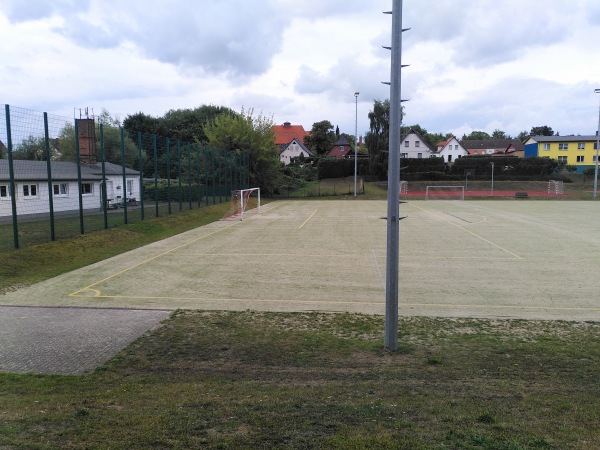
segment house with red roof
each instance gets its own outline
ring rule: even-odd
[[[284,125],[274,125],[273,129],[275,136],[275,144],[279,147],[285,144],[288,144],[292,142],[292,140],[297,139],[304,145],[304,137],[311,134],[305,130],[302,125],[293,125],[289,122],[284,122]]]
[[[340,136],[334,144],[332,148],[326,155],[328,157],[333,157],[339,159],[343,159],[352,156],[354,156],[354,152],[353,148],[350,143],[346,137]]]

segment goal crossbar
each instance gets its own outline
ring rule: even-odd
[[[260,195],[260,188],[248,188],[250,189],[233,190],[231,196],[230,204],[223,220],[243,220],[244,216],[248,214],[250,210],[259,214],[260,214],[260,208],[261,204]]]

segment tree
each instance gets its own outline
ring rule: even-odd
[[[216,148],[232,153],[248,155],[250,160],[250,183],[252,187],[259,187],[267,194],[273,193],[275,189],[279,175],[280,163],[273,130],[273,119],[262,115],[254,117],[252,109],[246,111],[242,110],[239,114],[224,112],[205,125],[204,130],[210,144]]]
[[[526,131],[522,131],[518,134],[517,138],[522,142],[523,142],[529,137],[529,133]]]
[[[45,137],[41,136],[37,137],[30,135],[19,144],[13,152],[13,156],[15,159],[19,159],[41,161],[47,161]],[[60,155],[56,146],[56,141],[52,140],[49,142],[50,150],[50,159],[53,160],[59,159]]]
[[[369,132],[365,134],[365,144],[368,149],[370,162],[369,169],[372,176],[382,180],[387,176],[389,145],[389,133],[390,105],[389,98],[383,101],[375,100],[373,110],[368,113],[370,124]]]
[[[530,132],[530,136],[554,136],[555,134],[551,127],[544,125],[546,126],[542,126],[532,127]]]
[[[324,155],[330,151],[337,139],[336,134],[333,130],[333,125],[327,119],[322,121],[313,123],[310,135],[305,137],[304,142],[307,147],[317,155]]]
[[[492,134],[491,137],[493,139],[511,139],[511,137],[505,133],[505,132],[498,129],[495,129]]]
[[[444,141],[445,141],[452,137],[454,135],[451,133],[445,133],[447,134],[439,133],[427,133],[425,137],[430,145],[434,148],[436,148],[438,143]]]
[[[473,131],[467,136],[468,135],[463,135],[463,140],[486,140],[490,139],[490,135],[487,132],[483,131]]]

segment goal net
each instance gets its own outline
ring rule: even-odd
[[[400,181],[400,194],[407,194],[408,190],[408,182],[406,181]]]
[[[459,185],[457,186],[427,186],[426,191],[425,200],[464,200],[464,186]]]
[[[548,193],[551,194],[556,194],[556,195],[560,194],[564,194],[564,185],[563,181],[551,180],[549,180],[548,185]]]
[[[260,188],[249,188],[251,189],[233,190],[232,192],[229,206],[222,220],[242,220],[250,214],[260,214]]]

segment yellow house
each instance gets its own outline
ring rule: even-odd
[[[577,173],[582,173],[585,169],[595,167],[596,161],[597,135],[571,135],[569,136],[531,136],[525,143],[525,157],[533,156],[546,157],[577,167]]]

